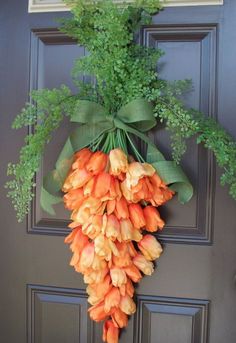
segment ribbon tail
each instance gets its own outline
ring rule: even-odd
[[[40,200],[41,208],[42,206],[43,210],[52,215],[55,215],[55,211],[53,207],[53,205],[57,204],[61,202],[62,202],[62,197],[53,195],[48,192],[43,186],[41,189]]]

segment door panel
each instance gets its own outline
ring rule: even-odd
[[[235,220],[235,202],[228,197],[227,190],[219,186],[220,169],[216,168],[212,156],[201,146],[197,146],[191,140],[182,165],[195,187],[195,195],[189,204],[182,206],[175,199],[160,210],[167,223],[166,228],[158,237],[164,246],[164,253],[158,262],[154,276],[144,278],[136,290],[137,314],[130,319],[128,328],[122,332],[120,342],[151,343],[234,343],[236,339],[234,320],[236,315],[235,274],[236,243]],[[1,191],[1,221],[0,240],[2,256],[0,266],[2,274],[1,287],[0,317],[1,343],[49,343],[60,342],[101,343],[101,325],[94,324],[88,319],[85,287],[82,277],[69,266],[70,252],[63,242],[63,237],[68,231],[67,226],[69,214],[61,206],[57,206],[56,217],[51,217],[40,208],[39,197],[43,174],[51,170],[71,128],[70,124],[65,121],[48,146],[39,172],[36,177],[35,197],[27,222],[18,225],[5,191]],[[142,44],[163,49],[165,53],[158,66],[160,75],[169,80],[188,78],[193,79],[193,90],[184,96],[185,104],[201,110],[207,115],[215,117],[236,137],[236,121],[235,117],[236,99],[234,94],[236,86],[236,73],[234,62],[236,57],[235,34],[236,5],[234,1],[226,0],[224,6],[210,6],[169,8],[154,17],[154,24],[142,29],[140,36]],[[0,148],[1,162],[0,183],[6,182],[5,170],[7,162],[17,160],[19,148],[23,144],[24,130],[13,132],[10,126],[15,115],[23,106],[29,90],[56,87],[63,83],[74,89],[71,81],[70,72],[74,59],[86,54],[85,50],[56,29],[55,18],[69,13],[27,14],[27,0],[20,1],[13,0],[0,5],[0,40],[2,49],[0,98],[1,102]],[[168,136],[161,126],[151,132],[154,140],[168,158],[171,154]]]

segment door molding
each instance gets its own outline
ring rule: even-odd
[[[63,0],[28,0],[28,12],[31,13],[48,12],[52,12],[69,11],[69,8],[61,1]],[[163,0],[164,2],[166,1],[165,6],[167,7],[188,6],[214,5],[223,5],[224,0],[171,0]],[[123,2],[123,0],[113,0],[116,2]],[[132,2],[132,0],[129,1]]]

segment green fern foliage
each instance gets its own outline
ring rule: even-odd
[[[232,137],[215,121],[191,109],[186,109],[180,99],[181,94],[191,89],[191,80],[177,81],[170,83],[160,78],[157,71],[157,65],[160,58],[163,54],[160,50],[144,47],[138,44],[138,33],[142,26],[151,23],[152,19],[151,15],[160,11],[162,7],[158,0],[137,0],[132,2],[126,1],[118,5],[109,0],[104,1],[66,0],[67,4],[71,6],[72,16],[68,19],[61,20],[61,30],[78,41],[78,44],[83,45],[89,53],[84,57],[76,60],[72,73],[73,79],[79,91],[74,95],[65,85],[58,89],[32,91],[31,100],[16,118],[12,127],[17,129],[24,126],[30,126],[34,128],[26,138],[26,145],[21,149],[19,163],[8,165],[8,174],[13,178],[5,184],[9,191],[9,195],[17,212],[17,217],[21,221],[29,210],[29,205],[33,196],[34,176],[39,167],[42,155],[46,144],[50,141],[52,134],[59,126],[64,116],[71,117],[74,113],[77,99],[86,99],[98,102],[106,107],[108,113],[112,115],[128,102],[138,98],[144,98],[153,103],[156,118],[164,123],[171,134],[173,154],[173,158],[178,164],[187,148],[187,139],[193,136],[196,138],[197,143],[202,143],[214,153],[217,162],[223,169],[221,180],[222,184],[228,184],[230,188],[230,194],[236,200],[236,144]],[[81,74],[86,75],[94,79],[93,83],[83,83],[80,78]]]

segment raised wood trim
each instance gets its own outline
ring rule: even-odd
[[[76,289],[56,287],[44,285],[40,285],[28,284],[27,287],[27,343],[36,343],[38,337],[36,337],[36,325],[40,325],[40,320],[42,320],[42,314],[43,316],[42,307],[45,304],[65,304],[69,306],[73,306],[77,308],[78,318],[78,337],[77,337],[80,342],[85,342],[92,343],[94,340],[94,325],[89,318],[87,314],[88,307],[87,296],[85,290],[80,289]]]
[[[52,12],[69,11],[69,8],[63,3],[59,0],[29,0],[28,7],[28,12],[31,13],[48,12]],[[212,5],[223,5],[223,0],[184,0],[186,1],[180,0],[163,0],[165,8],[166,7],[191,6]],[[124,1],[122,0],[114,0],[118,3]]]
[[[152,315],[164,316],[167,315],[174,318],[186,316],[190,319],[191,343],[207,343],[208,341],[209,308],[210,304],[209,300],[205,300],[182,298],[165,297],[144,295],[137,295],[136,303],[137,305],[137,310],[134,321],[134,341],[138,343],[154,341],[152,336],[151,338],[151,333]],[[156,336],[155,341],[159,338]],[[165,330],[168,328],[162,328]]]
[[[217,110],[216,105],[217,90],[216,86],[217,78],[217,48],[218,30],[217,25],[213,24],[205,25],[153,25],[143,28],[140,44],[149,47],[158,48],[159,42],[200,42],[201,46],[201,56],[200,58],[201,72],[200,101],[199,110],[211,117],[216,117]],[[213,157],[211,153],[206,151],[204,147],[198,146],[198,159],[199,163],[198,172],[198,179],[196,187],[197,193],[196,224],[190,227],[180,226],[166,226],[164,231],[158,234],[158,239],[164,243],[206,244],[211,244],[213,239],[212,235],[213,231],[212,227],[213,223],[212,218],[214,211],[214,183],[215,167]],[[155,134],[153,138],[155,140]]]

